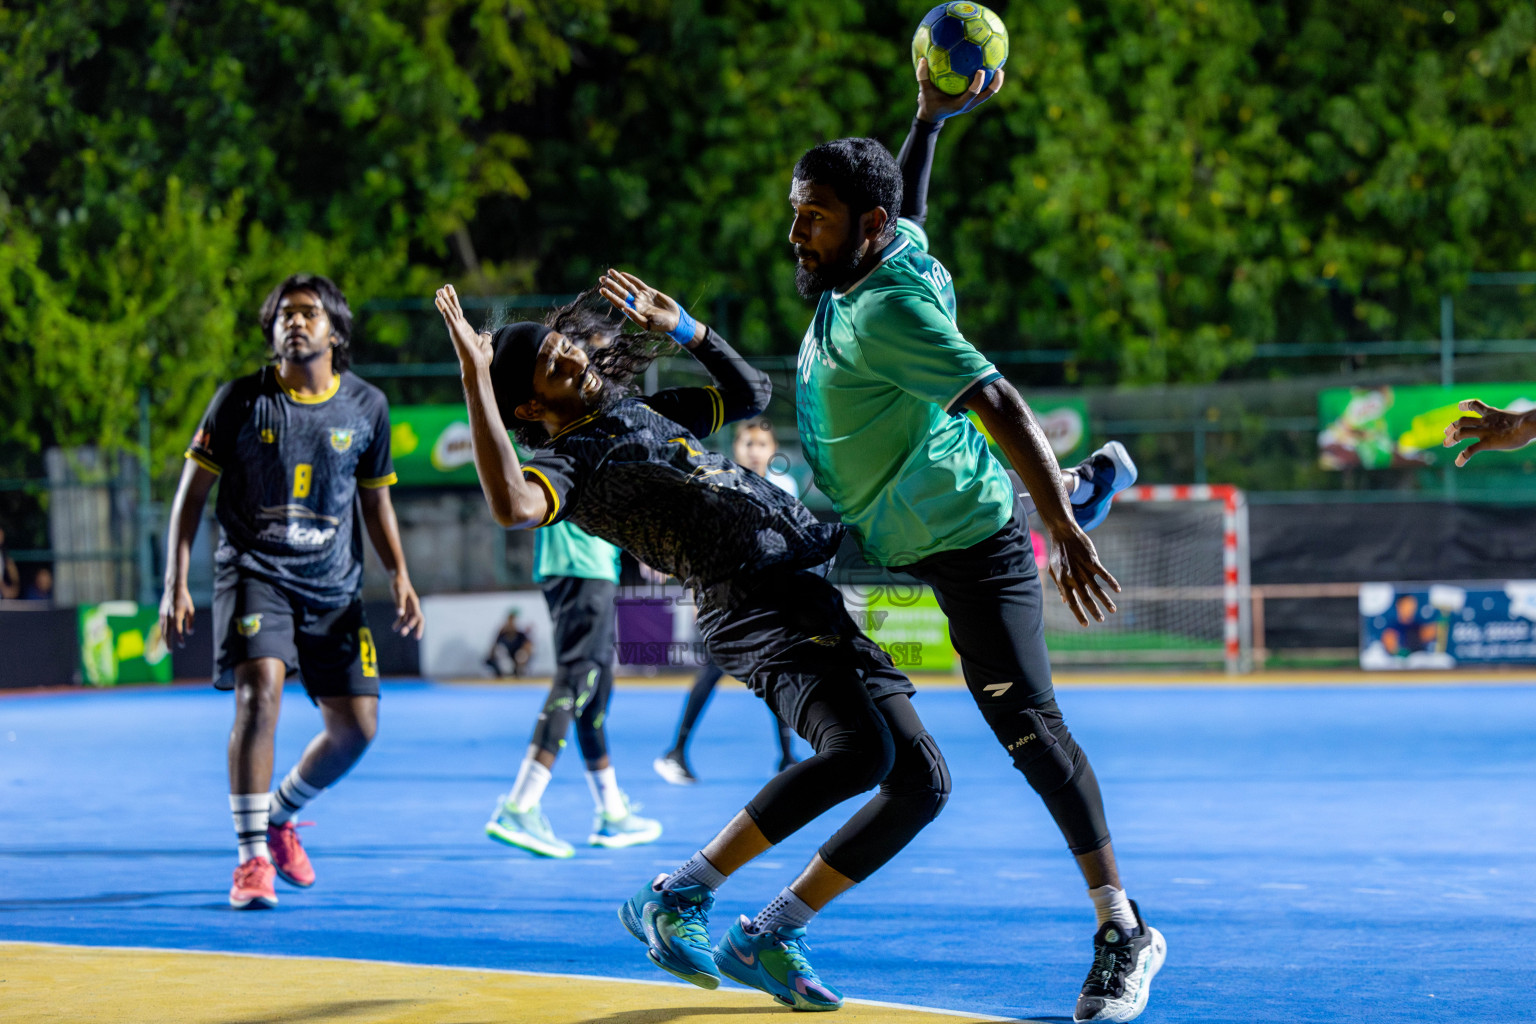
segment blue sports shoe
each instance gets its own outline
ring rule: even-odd
[[[659,875],[619,908],[619,918],[627,931],[648,946],[647,956],[653,964],[681,979],[706,989],[714,990],[720,983],[707,931],[707,915],[714,902],[713,893],[703,885],[680,887],[674,890],[660,888],[667,875]]]
[[[1073,495],[1073,515],[1079,526],[1085,531],[1092,530],[1103,522],[1109,513],[1113,497],[1133,485],[1138,475],[1136,466],[1121,442],[1111,441],[1094,452],[1074,469],[1080,480],[1078,492]],[[1088,487],[1085,499],[1078,501],[1084,486]]]
[[[797,1011],[831,1011],[839,1009],[843,1001],[842,995],[822,981],[806,958],[805,928],[783,928],[761,933],[749,931],[751,920],[743,915],[714,950],[714,961],[722,974],[742,984],[766,992],[779,1002]]]

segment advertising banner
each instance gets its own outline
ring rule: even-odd
[[[160,634],[157,607],[128,601],[114,601],[78,607],[78,618],[83,680],[89,685],[106,686],[134,682],[171,682],[172,664],[169,651]]]
[[[1319,457],[1322,468],[1339,470],[1350,468],[1374,469],[1419,467],[1440,464],[1454,457],[1454,451],[1442,448],[1444,428],[1463,414],[1457,403],[1473,397],[1493,406],[1521,412],[1536,407],[1536,383],[1508,383],[1504,384],[1471,384],[1449,388],[1422,386],[1326,389],[1319,392]],[[1505,467],[1531,459],[1530,453],[1494,452],[1479,455],[1468,467]]]
[[[447,486],[478,486],[478,480],[473,461],[472,441],[466,408],[463,404],[406,405],[391,407],[391,451],[399,485],[416,487]]]
[[[1065,467],[1082,460],[1088,452],[1088,416],[1086,400],[1078,398],[1055,399],[1027,397],[1027,402],[1039,421],[1059,462]],[[1006,457],[974,413],[968,413],[972,422],[988,441],[994,453],[1008,465]]]
[[[1373,670],[1410,669],[1445,669],[1471,665],[1536,664],[1536,581],[1482,581],[1462,584],[1444,583],[1363,584],[1359,593],[1361,668]]]
[[[948,623],[931,590],[923,585],[877,584],[873,585],[846,585],[841,588],[850,614],[866,633],[890,656],[895,667],[907,671],[934,672],[955,672],[959,663],[949,636]]]

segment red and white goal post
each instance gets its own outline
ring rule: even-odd
[[[1230,674],[1252,670],[1248,525],[1247,504],[1242,490],[1227,484],[1167,486],[1134,486],[1119,495],[1109,516],[1091,535],[1103,564],[1122,586],[1122,593],[1114,596],[1119,612],[1083,630],[1060,601],[1046,601],[1046,626],[1053,663],[1185,665],[1221,663]]]

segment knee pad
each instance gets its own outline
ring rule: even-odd
[[[1016,712],[1018,737],[1004,743],[1016,767],[1024,776],[1033,789],[1042,796],[1053,793],[1070,783],[1076,772],[1076,766],[1070,753],[1051,731],[1042,715],[1037,710],[1025,708]]]
[[[951,779],[944,757],[930,734],[924,732],[914,739],[914,746],[927,770],[926,790],[933,803],[929,820],[936,818],[946,804],[952,789]]]

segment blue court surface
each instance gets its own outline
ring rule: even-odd
[[[692,758],[701,786],[668,787],[649,768],[675,723],[683,691],[621,682],[608,720],[621,783],[668,831],[656,845],[612,852],[585,848],[591,804],[574,744],[558,764],[545,807],[557,831],[579,845],[573,861],[542,861],[487,841],[481,827],[514,773],[543,694],[539,688],[386,683],[379,739],[352,775],[305,810],[319,825],[303,832],[320,878],[308,892],[279,885],[280,908],[266,913],[231,912],[225,898],[235,858],[224,767],[232,698],[208,689],[139,690],[0,698],[0,940],[327,956],[661,980],[616,919],[615,907],[646,879],[691,855],[770,775],[774,749],[769,713],[735,684],[723,686],[697,731]],[[1102,780],[1127,889],[1170,943],[1145,1022],[1531,1020],[1532,847],[1536,847],[1536,686],[1185,688],[1067,688],[1060,702]],[[924,690],[916,704],[950,761],[955,792],[945,813],[880,874],[832,905],[812,926],[813,963],[849,996],[1010,1017],[1066,1020],[1091,958],[1092,909],[1056,830],[958,687]],[[852,805],[837,809],[741,872],[722,889],[715,925],[757,909],[790,880]],[[302,691],[289,688],[280,729],[278,769],[285,772],[319,724]]]

